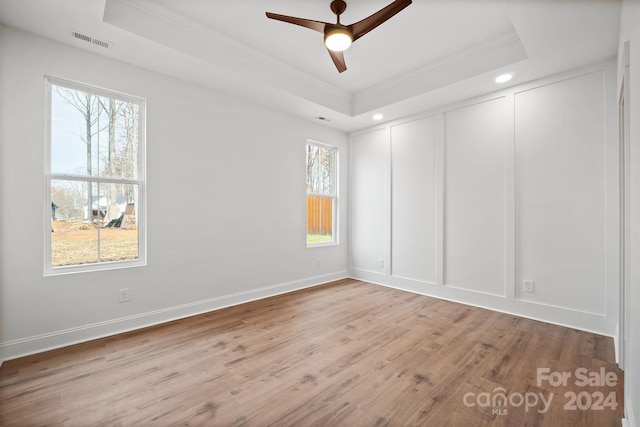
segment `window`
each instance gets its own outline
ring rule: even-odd
[[[337,181],[336,177],[337,165],[337,149],[332,147],[314,142],[308,142],[306,146],[306,170],[307,210],[307,245],[311,246],[331,244],[337,244],[337,226],[336,222],[337,200]]]
[[[144,141],[145,102],[139,98],[51,78],[46,78],[48,114],[45,172],[46,191],[45,212],[45,275],[52,274],[96,270],[145,264]]]

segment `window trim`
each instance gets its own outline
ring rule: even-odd
[[[307,146],[310,145],[332,150],[334,154],[334,166],[332,172],[332,177],[333,191],[331,195],[319,193],[309,193],[305,191],[305,203],[307,197],[310,196],[330,197],[333,199],[332,206],[332,240],[329,242],[310,243],[306,240],[308,235],[305,222],[305,239],[307,248],[334,246],[339,245],[339,226],[338,222],[339,208],[339,151],[338,147],[328,144],[309,139],[307,139],[305,146],[305,183],[306,181],[306,158]],[[308,216],[308,212],[305,206],[305,221]]]
[[[45,191],[44,212],[44,232],[45,236],[43,248],[43,275],[48,276],[136,267],[147,265],[147,225],[146,208],[147,204],[146,187],[146,99],[96,86],[45,75],[44,82],[44,113],[45,129],[44,142],[44,187]],[[132,179],[68,174],[51,172],[52,104],[52,89],[53,85],[87,92],[100,96],[115,98],[119,100],[136,104],[139,112],[138,130],[137,179]],[[138,205],[136,209],[136,216],[138,236],[138,258],[131,260],[108,261],[95,263],[53,267],[52,263],[51,202],[51,180],[66,180],[90,182],[99,184],[104,183],[133,184],[138,186]]]

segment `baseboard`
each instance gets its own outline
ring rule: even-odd
[[[0,364],[4,361],[105,337],[122,333],[217,310],[227,307],[262,299],[343,279],[348,277],[348,271],[340,271],[332,273],[250,290],[176,306],[102,322],[95,323],[35,336],[0,343]]]
[[[351,269],[350,274],[352,278],[391,288],[490,310],[504,313],[565,327],[577,329],[613,338],[615,337],[615,329],[607,330],[602,328],[603,316],[541,304],[535,304],[518,299],[496,296],[496,295],[439,285],[375,273],[364,270]]]

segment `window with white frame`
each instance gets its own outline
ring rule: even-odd
[[[333,244],[337,243],[337,161],[337,148],[315,142],[308,141],[306,147],[306,187],[307,195],[306,199],[307,207],[307,245],[311,246]]]
[[[143,99],[107,90],[47,77],[46,86],[48,113],[45,172],[46,191],[45,212],[45,274],[52,274],[106,269],[145,264],[145,135],[145,103]]]

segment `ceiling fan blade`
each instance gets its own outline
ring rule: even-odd
[[[331,24],[319,21],[310,20],[306,19],[277,14],[269,12],[266,12],[266,16],[271,19],[277,20],[293,24],[312,29],[319,32],[324,33],[325,25],[331,25]]]
[[[395,0],[394,2],[368,17],[349,26],[350,29],[353,35],[353,41],[354,41],[363,36],[370,31],[380,25],[411,4],[413,0]]]
[[[344,55],[342,51],[333,51],[329,49],[327,49],[335,65],[339,72],[340,73],[341,73],[347,70],[346,63],[344,57]]]

